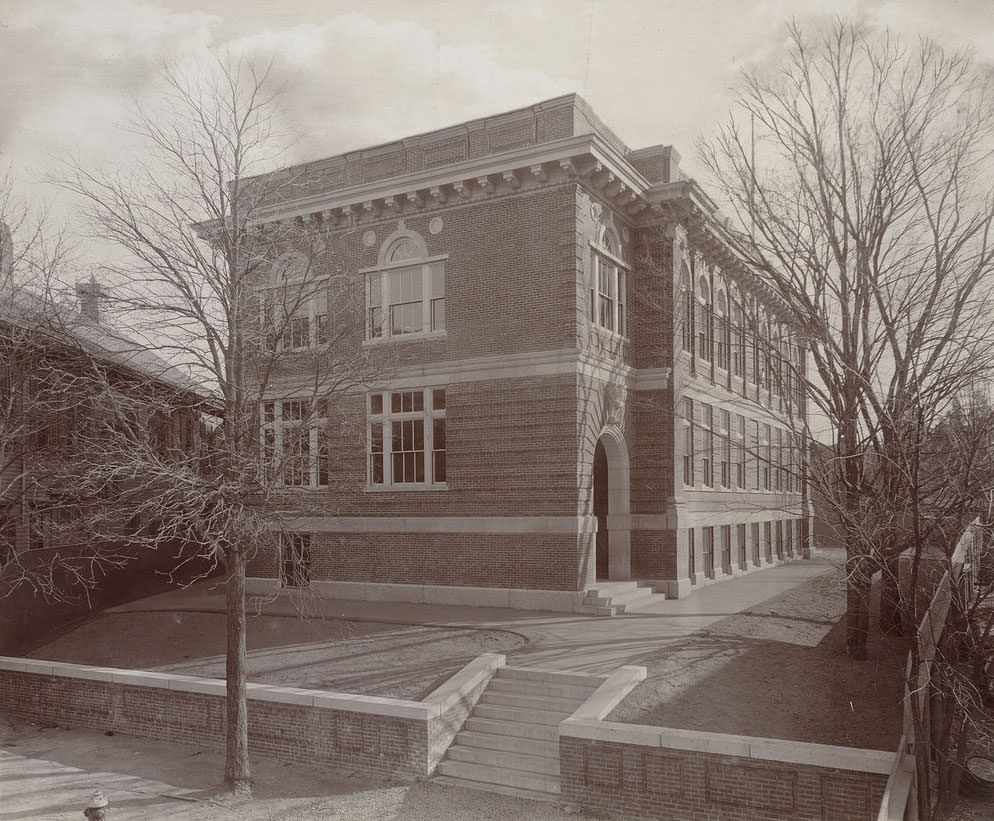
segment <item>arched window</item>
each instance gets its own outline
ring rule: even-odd
[[[406,229],[393,233],[381,246],[378,267],[364,272],[367,276],[367,339],[383,339],[442,331],[445,327],[445,278],[444,257],[429,257],[423,239],[415,233]]]
[[[623,336],[627,334],[626,311],[626,268],[622,254],[621,244],[613,229],[606,225],[601,225],[592,246],[592,267],[590,289],[590,319],[596,325]]]
[[[742,296],[737,290],[730,290],[731,302],[731,312],[729,334],[729,355],[731,372],[734,377],[742,377],[744,373],[744,318]]]
[[[694,303],[691,291],[691,275],[686,263],[682,263],[677,289],[677,296],[678,306],[676,314],[676,319],[680,329],[681,346],[683,351],[691,354],[693,343],[693,307]]]
[[[271,281],[273,286],[280,286],[297,282],[303,280],[307,273],[307,261],[303,254],[292,252],[281,256],[274,262],[271,273]]]
[[[759,324],[758,355],[759,364],[757,370],[757,384],[768,389],[771,367],[770,349],[771,331],[771,324],[764,314]]]
[[[319,276],[302,253],[290,252],[279,257],[273,264],[270,275],[270,287],[262,289],[260,318],[264,348],[270,352],[300,349],[328,342],[328,305],[327,282]]]
[[[782,350],[781,327],[775,320],[771,325],[770,348],[770,390],[773,395],[780,395],[782,388],[783,369]]]
[[[728,301],[724,290],[719,290],[715,300],[714,331],[714,346],[715,366],[723,370],[728,370],[729,341],[728,336],[729,330]]]
[[[421,246],[411,236],[403,236],[398,239],[390,246],[386,252],[386,262],[391,263],[417,259],[427,255]]]
[[[712,314],[711,291],[710,286],[706,277],[702,276],[698,278],[697,289],[697,304],[696,331],[698,343],[698,357],[703,360],[710,361],[712,357],[711,345],[712,337]]]

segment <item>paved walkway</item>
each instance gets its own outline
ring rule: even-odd
[[[208,791],[223,768],[220,751],[84,731],[37,727],[15,720],[5,720],[0,712],[0,819],[66,820],[80,818],[87,798],[97,786],[107,791],[112,803],[109,818],[146,819],[174,818],[192,821],[305,821],[312,819],[351,821],[439,819],[546,821],[571,817],[563,808],[492,794],[453,789],[430,782],[398,787],[343,781],[327,770],[288,765],[254,756],[255,801],[238,806],[211,803]],[[528,637],[527,645],[508,654],[511,664],[600,673],[636,662],[724,618],[742,612],[832,569],[836,556],[828,555],[736,577],[704,588],[687,599],[655,602],[647,612],[604,618],[500,609],[385,602],[307,599],[311,615],[391,623],[508,629]],[[190,588],[132,602],[110,611],[224,611],[223,589],[207,581]],[[300,611],[283,595],[262,605],[263,614],[294,615]]]
[[[738,576],[707,586],[684,599],[658,601],[641,612],[608,617],[463,606],[308,598],[296,603],[285,594],[260,604],[261,612],[268,615],[297,615],[302,608],[310,616],[387,623],[501,629],[523,634],[529,641],[523,648],[507,653],[513,664],[590,673],[609,673],[621,665],[634,663],[672,640],[686,637],[722,619],[751,608],[831,569],[840,557],[828,552],[809,561],[801,560]],[[224,591],[218,582],[207,581],[184,590],[174,591],[112,608],[109,612],[158,611],[193,611],[224,612]]]

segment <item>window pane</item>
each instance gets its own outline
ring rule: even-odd
[[[431,330],[441,330],[445,328],[445,302],[444,298],[437,298],[432,300],[431,307]]]
[[[371,413],[375,415],[381,415],[383,412],[383,398],[382,394],[373,394],[371,397]]]
[[[383,312],[381,308],[377,307],[370,310],[369,321],[369,334],[370,338],[377,338],[383,336]]]
[[[435,451],[434,453],[433,480],[439,483],[446,482],[446,472],[445,451]]]
[[[439,410],[443,409],[447,406],[445,403],[446,399],[445,395],[446,393],[444,389],[434,389],[433,394],[432,405],[434,409]]]
[[[433,264],[430,270],[431,296],[434,298],[443,298],[445,294],[445,278],[444,265],[440,263]]]
[[[319,486],[326,486],[328,483],[329,469],[329,454],[328,439],[326,431],[322,428],[317,428],[317,482]]]
[[[420,332],[422,328],[422,302],[418,301],[392,305],[390,309],[390,335],[400,335]]]

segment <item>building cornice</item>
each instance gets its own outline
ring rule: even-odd
[[[543,185],[574,181],[583,183],[624,212],[632,215],[648,207],[649,202],[645,195],[650,188],[648,180],[629,163],[623,154],[598,134],[587,133],[548,142],[338,189],[322,191],[256,208],[248,223],[249,227],[261,227],[268,223],[301,220],[331,227],[358,222],[367,217],[400,216],[456,202],[480,199]]]

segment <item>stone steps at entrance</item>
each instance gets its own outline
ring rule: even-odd
[[[635,611],[641,606],[664,599],[666,595],[655,593],[652,587],[636,581],[619,581],[615,582],[598,582],[596,586],[587,591],[580,610],[583,614],[606,616],[613,616],[621,613]]]
[[[558,723],[578,709],[606,679],[600,676],[501,666],[489,683],[438,767],[434,782],[471,789],[498,792],[537,800],[556,801],[560,793],[559,766]]]

